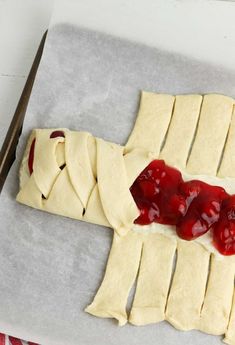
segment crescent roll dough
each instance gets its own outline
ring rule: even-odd
[[[211,242],[209,238],[196,241],[184,241],[177,237],[172,227],[158,224],[143,227],[132,225],[139,213],[129,189],[140,172],[154,159],[164,159],[167,164],[177,167],[186,174],[206,176],[216,183],[216,177],[222,177],[221,181],[231,178],[226,186],[231,187],[230,192],[235,190],[235,122],[234,99],[221,95],[171,95],[142,92],[139,112],[131,134],[125,147],[93,137],[90,133],[70,131],[66,129],[35,129],[29,139],[20,170],[20,190],[17,196],[17,201],[32,207],[65,216],[110,227],[115,230],[111,249],[103,281],[93,301],[85,310],[91,314],[101,317],[114,317],[122,326],[128,321],[136,326],[166,320],[180,330],[198,329],[211,334],[225,334],[225,342],[235,345],[235,296],[234,292],[235,262],[234,257],[220,257],[205,244]],[[126,312],[127,298],[136,278],[137,285],[130,315]],[[35,140],[33,170],[30,175],[28,164],[31,144]],[[55,131],[63,132],[62,136],[49,137]]]

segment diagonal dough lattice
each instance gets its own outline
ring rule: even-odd
[[[168,226],[157,224],[154,229],[150,227],[133,226],[133,222],[139,213],[129,189],[140,172],[155,158],[162,158],[168,164],[178,168],[187,175],[191,176],[201,174],[200,178],[225,186],[228,191],[235,193],[235,122],[234,99],[221,95],[182,95],[176,96],[143,92],[141,98],[139,112],[133,130],[125,147],[96,138],[85,132],[75,132],[64,129],[37,129],[32,132],[23,159],[20,174],[20,191],[17,197],[18,201],[33,207],[50,212],[110,227],[115,230],[104,279],[93,301],[85,310],[91,314],[102,317],[115,317],[122,326],[128,321],[136,326],[166,320],[180,330],[198,329],[214,335],[225,334],[225,342],[235,345],[235,303],[234,292],[235,258],[216,255],[208,241],[184,241],[175,236]],[[137,285],[130,316],[126,312],[126,305],[129,292],[137,277]],[[31,146],[35,138],[35,144],[33,170],[30,175],[28,164]],[[63,132],[62,136],[49,137],[55,131]]]

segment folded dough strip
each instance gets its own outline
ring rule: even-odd
[[[136,278],[139,266],[141,255],[143,239],[143,236],[132,231],[125,236],[120,236],[114,232],[113,241],[109,256],[103,281],[93,301],[85,310],[91,314],[101,317],[115,318],[119,321],[119,325],[124,325],[127,321],[126,306],[127,300],[130,290],[133,285]]]
[[[219,258],[218,259],[213,253],[211,259],[211,264],[208,283],[204,301],[202,308],[199,328],[200,330],[210,334],[219,335],[224,334],[227,328],[228,323],[229,319],[232,302],[234,286],[235,260],[231,261],[231,257]]]
[[[131,230],[134,220],[139,216],[139,211],[129,189],[127,174],[124,162],[123,153],[123,147],[116,144],[110,143],[98,138],[97,139],[97,166],[98,188],[104,212],[113,229],[120,235],[124,235]]]
[[[98,184],[96,183],[94,187],[88,200],[85,213],[83,216],[83,220],[89,222],[103,226],[110,227],[110,224],[104,212],[104,211],[100,197],[99,189],[98,188]]]
[[[125,147],[125,152],[129,152],[137,148],[141,148],[153,152],[157,157],[159,153],[166,134],[168,129],[171,118],[174,105],[175,97],[171,95],[163,94],[158,94],[150,92],[146,92],[142,91],[140,105],[136,121],[133,129],[127,143]]]
[[[203,303],[206,286],[210,253],[200,245],[194,242],[190,242],[179,240],[177,248],[177,259],[175,272],[168,300],[166,312],[166,319],[175,327],[181,330],[188,330],[197,328],[202,303]]]
[[[53,185],[56,178],[60,173],[61,171],[56,159],[56,148],[59,143],[65,140],[63,137],[51,138],[50,140],[50,136],[53,130],[49,129],[37,129],[36,132],[35,150],[34,155],[33,173],[36,184],[39,189],[43,195],[47,198],[51,190]]]
[[[127,174],[128,182],[128,186],[131,187],[131,186],[134,182],[136,178],[149,164],[152,160],[157,158],[157,157],[143,149],[138,149],[138,148],[129,152],[124,155],[124,160]]]
[[[31,207],[39,209],[42,209],[43,205],[42,200],[42,194],[37,185],[34,178],[34,177],[33,173],[27,180],[24,184],[23,188],[20,190],[17,196],[16,200],[21,203],[25,204]]]
[[[216,175],[217,171],[230,123],[231,119],[234,101],[232,98],[221,95],[213,94],[204,96],[196,135],[188,161],[187,166],[187,172],[193,174],[199,174]]]
[[[65,131],[66,138],[65,143],[65,154],[66,164],[70,178],[72,184],[78,197],[81,201],[85,212],[89,197],[96,183],[93,173],[90,160],[88,149],[88,139],[92,134],[85,132]]]
[[[176,248],[176,239],[155,233],[151,234],[145,234],[139,272],[137,281],[137,285],[129,320],[130,323],[137,325],[142,325],[159,322],[165,319],[165,309],[169,286],[171,280],[173,261]]]

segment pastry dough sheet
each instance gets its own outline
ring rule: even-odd
[[[133,127],[138,109],[140,90],[172,94],[199,94],[215,92],[235,97],[235,72],[201,63],[155,49],[96,33],[65,25],[56,27],[50,31],[26,116],[25,123],[17,154],[17,160],[10,173],[0,199],[0,262],[1,266],[0,279],[0,329],[7,333],[14,333],[22,338],[27,337],[44,345],[84,344],[111,345],[125,344],[132,345],[151,345],[159,342],[163,345],[196,345],[200,344],[217,345],[221,344],[220,337],[210,336],[197,331],[179,332],[165,322],[144,327],[135,327],[129,324],[120,329],[113,320],[95,318],[84,312],[84,308],[91,302],[102,280],[111,243],[112,231],[106,228],[33,210],[15,202],[18,186],[19,161],[23,154],[29,133],[33,128],[58,127],[91,132],[95,136],[120,144],[125,143]]]

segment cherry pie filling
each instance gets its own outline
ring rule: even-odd
[[[231,255],[235,254],[235,195],[230,195],[221,187],[208,184],[199,180],[193,180],[184,182],[181,173],[176,169],[169,166],[162,160],[154,160],[144,169],[134,182],[130,189],[132,195],[140,211],[140,215],[133,223],[143,225],[147,225],[154,222],[162,224],[175,225],[177,235],[184,240],[192,240],[206,233],[210,230],[213,238],[213,244],[222,255]]]
[[[192,240],[206,233],[210,230],[213,238],[213,244],[222,255],[231,255],[235,254],[235,195],[230,195],[221,187],[208,184],[199,180],[184,181],[179,170],[165,164],[164,160],[154,160],[141,172],[132,185],[130,190],[136,204],[140,211],[140,215],[134,222],[135,224],[146,225],[153,223],[157,223],[175,226],[177,235],[184,240]],[[33,173],[34,152],[36,139],[34,139],[31,144],[28,161],[28,167],[30,175]],[[64,137],[64,131],[55,131],[51,133],[50,138]]]

